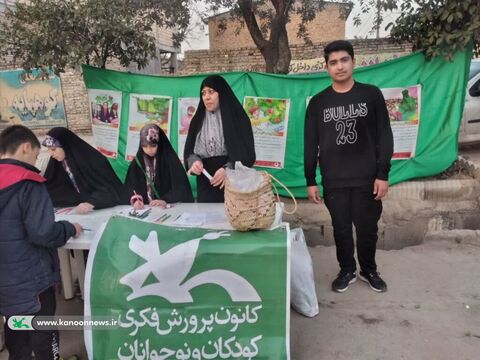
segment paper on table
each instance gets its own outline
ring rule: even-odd
[[[205,218],[206,224],[211,224],[226,223],[227,221],[225,211],[210,211],[212,212],[207,212],[205,213],[206,219]]]
[[[173,224],[183,226],[199,226],[204,224],[206,220],[206,215],[205,213],[201,213],[183,212],[173,223]]]
[[[69,207],[67,208],[55,208],[55,215],[67,215],[75,212],[73,207]]]
[[[176,225],[185,226],[196,226],[213,224],[226,223],[227,221],[226,216],[224,211],[209,211],[211,212],[198,213],[186,212],[181,214],[172,224]]]

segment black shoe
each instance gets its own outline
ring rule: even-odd
[[[386,292],[387,290],[387,285],[378,272],[372,272],[368,273],[361,271],[360,271],[359,275],[361,280],[365,281],[365,282],[369,283],[371,289],[377,292]]]
[[[347,290],[349,285],[355,282],[357,278],[355,272],[344,272],[340,271],[337,277],[332,283],[332,290],[336,292],[340,292],[341,293]]]

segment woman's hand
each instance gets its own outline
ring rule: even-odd
[[[219,168],[215,173],[213,177],[210,181],[211,185],[215,187],[219,186],[221,190],[225,186],[226,174],[226,172],[224,168],[222,167],[223,168]]]
[[[167,202],[163,201],[165,200],[157,199],[158,200],[153,200],[148,204],[153,207],[158,207],[165,208],[167,206]]]
[[[196,160],[192,165],[188,172],[189,176],[192,173],[198,175],[200,175],[203,169],[203,162],[200,160]]]
[[[75,211],[78,214],[85,214],[90,212],[93,211],[94,207],[95,206],[87,202],[83,202],[85,203],[80,203],[80,204],[76,206]]]

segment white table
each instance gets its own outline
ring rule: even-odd
[[[112,208],[97,210],[87,214],[80,215],[73,213],[56,213],[56,220],[65,220],[78,223],[90,231],[85,231],[77,238],[73,238],[69,239],[65,246],[58,250],[60,261],[60,267],[65,299],[70,299],[74,297],[73,288],[73,282],[72,269],[77,275],[81,293],[83,298],[84,289],[85,263],[83,250],[88,250],[93,239],[97,231],[111,216],[116,215],[128,216],[131,206],[117,206]],[[179,203],[168,209],[162,209],[157,207],[153,207],[148,217],[139,220],[158,223],[162,225],[175,226],[174,222],[183,213],[190,213],[205,214],[206,218],[205,223],[193,225],[197,227],[226,230],[234,230],[225,217],[224,203]],[[281,223],[281,211],[279,206],[277,206],[277,215],[273,227]],[[165,221],[160,218],[166,214],[170,216]],[[73,258],[70,254],[70,250],[73,250]]]

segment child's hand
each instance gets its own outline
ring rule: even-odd
[[[133,203],[133,208],[136,210],[142,210],[144,208],[144,204],[142,200],[139,199],[137,200]]]
[[[76,231],[74,237],[75,238],[76,238],[82,234],[83,230],[81,225],[77,223],[73,223],[73,227],[74,226]]]

